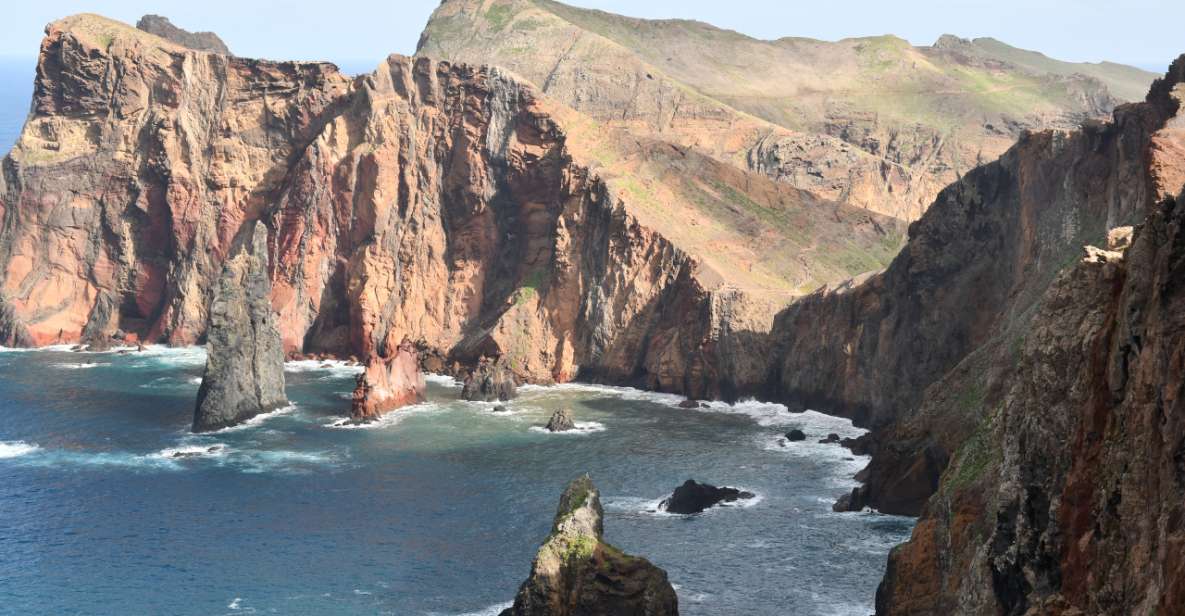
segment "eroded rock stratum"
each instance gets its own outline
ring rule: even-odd
[[[326,63],[264,62],[193,50],[98,16],[81,15],[49,25],[39,61],[32,115],[4,166],[0,206],[0,339],[36,344],[122,329],[146,341],[188,345],[205,337],[214,285],[235,236],[254,220],[267,224],[273,306],[285,350],[369,357],[408,338],[469,365],[483,356],[503,358],[521,380],[537,382],[567,381],[578,375],[709,396],[735,389],[726,383],[763,381],[765,364],[750,361],[753,337],[769,331],[776,310],[819,286],[884,266],[899,247],[903,227],[893,220],[825,201],[674,145],[630,137],[549,100],[497,69],[392,56],[372,73],[351,80]],[[745,348],[745,354],[721,363],[722,348]]]

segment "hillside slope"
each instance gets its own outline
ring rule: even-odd
[[[934,47],[916,47],[890,36],[827,42],[798,38],[763,41],[701,23],[681,20],[650,21],[572,7],[549,0],[447,0],[435,11],[422,36],[418,54],[460,61],[479,61],[503,66],[537,84],[545,93],[601,120],[697,148],[722,161],[751,169],[820,195],[909,220],[919,217],[940,189],[976,165],[998,157],[1027,129],[1072,128],[1084,119],[1106,114],[1122,99],[1141,96],[1156,75],[1126,66],[1065,63],[982,39],[970,43],[946,36]]]
[[[714,361],[702,352],[735,330],[767,330],[776,309],[819,286],[884,267],[904,232],[894,220],[829,202],[674,145],[620,133],[550,100],[500,70],[392,56],[374,73],[350,80],[330,64],[259,61],[188,49],[114,21],[82,14],[50,25],[41,49],[32,115],[3,167],[0,194],[0,344],[42,344],[92,339],[120,331],[151,341],[188,344],[204,338],[213,286],[233,240],[256,219],[268,226],[274,305],[286,350],[366,355],[409,337],[463,362],[493,353],[509,356],[521,377],[536,381],[570,380],[583,371],[603,378],[707,395],[715,392]]]

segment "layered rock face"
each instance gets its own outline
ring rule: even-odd
[[[678,614],[677,596],[664,571],[642,558],[627,555],[603,540],[603,512],[597,489],[587,475],[570,483],[561,498],[551,533],[534,560],[530,577],[522,584],[512,607],[502,612],[502,616],[673,616]]]
[[[0,338],[38,344],[124,330],[148,342],[191,344],[203,338],[218,273],[240,228],[259,219],[275,231],[269,243],[274,306],[285,350],[366,357],[397,345],[404,335],[423,341],[435,356],[472,366],[481,356],[500,357],[519,379],[548,382],[587,378],[686,392],[698,398],[728,394],[731,380],[761,381],[767,365],[751,358],[754,337],[768,332],[777,309],[819,285],[883,266],[894,252],[902,231],[892,220],[825,201],[670,144],[624,136],[545,98],[498,70],[392,57],[373,74],[350,80],[323,63],[270,63],[187,49],[117,22],[86,14],[51,24],[43,44],[32,115],[4,167],[0,253],[0,306],[8,306]]]
[[[894,551],[877,600],[878,614],[1180,614],[1185,605],[1185,289],[1185,193],[1156,204],[1126,252],[1093,250],[1085,260],[1061,276],[1045,295],[1019,353],[1019,365],[1004,394],[956,458],[909,542]]]
[[[174,25],[168,18],[157,15],[145,15],[137,22],[136,27],[141,30],[157,36],[184,47],[201,51],[207,51],[229,55],[231,52],[224,42],[215,34],[211,32],[189,32]]]
[[[1020,342],[1030,327],[1037,303],[1058,272],[1077,259],[1084,244],[1103,242],[1109,229],[1139,220],[1157,200],[1174,192],[1185,158],[1176,100],[1169,94],[1180,80],[1178,64],[1151,92],[1148,102],[1118,108],[1112,123],[1089,123],[1076,133],[1048,132],[1029,134],[998,161],[979,168],[943,191],[928,213],[911,227],[909,243],[887,271],[853,287],[823,292],[796,303],[778,315],[774,329],[779,338],[776,374],[766,395],[795,407],[830,409],[875,429],[872,463],[863,476],[869,483],[853,502],[867,504],[885,512],[917,514],[938,485],[939,477],[954,452],[1004,393]]]
[[[193,432],[207,432],[236,425],[253,417],[287,405],[284,372],[284,356],[273,310],[269,300],[271,288],[268,272],[268,231],[261,223],[245,227],[241,250],[226,262],[211,306],[207,345],[207,363],[198,393],[193,426]]]
[[[987,39],[968,41],[946,35],[931,47],[916,47],[892,35],[830,42],[790,37],[766,42],[694,21],[636,19],[547,0],[447,0],[436,10],[422,36],[418,53],[429,57],[498,64],[532,81],[545,93],[599,119],[640,134],[655,135],[705,153],[725,163],[749,169],[822,196],[909,220],[918,219],[942,188],[972,168],[1003,153],[1025,129],[1072,128],[1082,119],[1108,113],[1118,101],[1141,98],[1156,75],[1129,66],[1064,63]]]
[[[373,356],[367,362],[364,373],[359,376],[352,397],[351,420],[355,422],[370,422],[393,410],[426,401],[426,382],[420,366],[419,355],[415,347],[408,339],[404,339],[389,357]]]

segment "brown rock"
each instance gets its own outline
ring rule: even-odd
[[[678,598],[664,571],[642,558],[627,555],[603,540],[603,513],[597,490],[587,475],[570,483],[561,498],[551,533],[540,549],[532,565],[531,573],[516,595],[513,606],[503,612],[501,616],[674,616],[678,614]]]
[[[367,422],[376,420],[388,412],[426,401],[426,383],[419,367],[418,356],[413,346],[406,338],[389,358],[374,356],[367,363],[365,371],[358,376],[352,399],[351,422]]]

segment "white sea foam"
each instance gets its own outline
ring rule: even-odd
[[[440,404],[429,402],[402,408],[389,412],[372,422],[361,424],[349,424],[350,417],[341,416],[331,417],[329,423],[324,424],[324,427],[332,429],[355,430],[379,430],[389,428],[397,425],[410,416],[443,411],[446,407]]]
[[[0,353],[10,353],[43,352],[70,352],[74,345],[62,344],[64,345],[49,345],[40,347],[28,348],[17,348],[0,346]]]
[[[463,384],[452,376],[427,373],[423,376],[427,382],[449,387],[459,387]]]
[[[0,459],[7,458],[13,458],[23,456],[40,450],[39,446],[21,441],[5,441],[0,443]]]
[[[497,616],[514,605],[512,600],[507,602],[501,603],[483,608],[472,612],[466,612],[456,616]],[[445,616],[445,613],[439,612],[429,612],[427,616]]]
[[[138,386],[144,389],[159,389],[180,388],[189,389],[194,385],[200,385],[202,381],[202,377],[197,377],[183,378],[179,376],[168,376],[157,378]]]
[[[215,443],[208,445],[184,445],[173,448],[166,448],[152,455],[160,458],[171,459],[182,459],[196,457],[218,457],[227,455],[229,451],[226,445],[221,443]]]
[[[144,368],[151,367],[195,367],[204,366],[206,362],[206,349],[201,346],[173,347],[161,345],[150,345],[145,347],[143,351],[134,351],[127,355],[136,361],[130,365],[134,367]]]
[[[622,496],[603,498],[602,502],[606,510],[624,513],[645,515],[657,517],[680,518],[685,515],[667,512],[662,506],[663,501],[670,496],[668,495],[657,498],[627,497]],[[751,498],[728,502],[721,502],[696,515],[705,515],[721,509],[745,509],[753,507],[761,503],[764,499],[764,495],[742,487],[735,487],[740,491],[755,494]]]
[[[103,366],[109,366],[109,363],[95,362],[82,362],[78,363],[61,363],[53,364],[53,367],[65,369],[88,369]]]
[[[270,419],[295,412],[299,407],[295,404],[288,405],[270,412],[261,414],[251,418],[237,425],[210,432],[207,434],[218,434],[241,431],[257,427]]]
[[[541,426],[532,426],[529,431],[555,436],[583,436],[599,432],[603,432],[607,429],[605,425],[599,422],[591,421],[586,422],[574,422],[575,428],[571,430],[560,432],[552,432]]]
[[[350,365],[344,360],[299,360],[286,362],[284,368],[286,372],[296,373],[307,372],[318,372],[325,373],[322,378],[332,379],[343,378],[354,378],[366,369],[360,365]]]
[[[677,407],[685,398],[677,395],[653,392],[626,387],[578,383],[565,383],[553,385],[535,385],[529,384],[519,387],[520,394],[530,395],[554,392],[588,394],[596,394],[634,401],[645,401]]]

